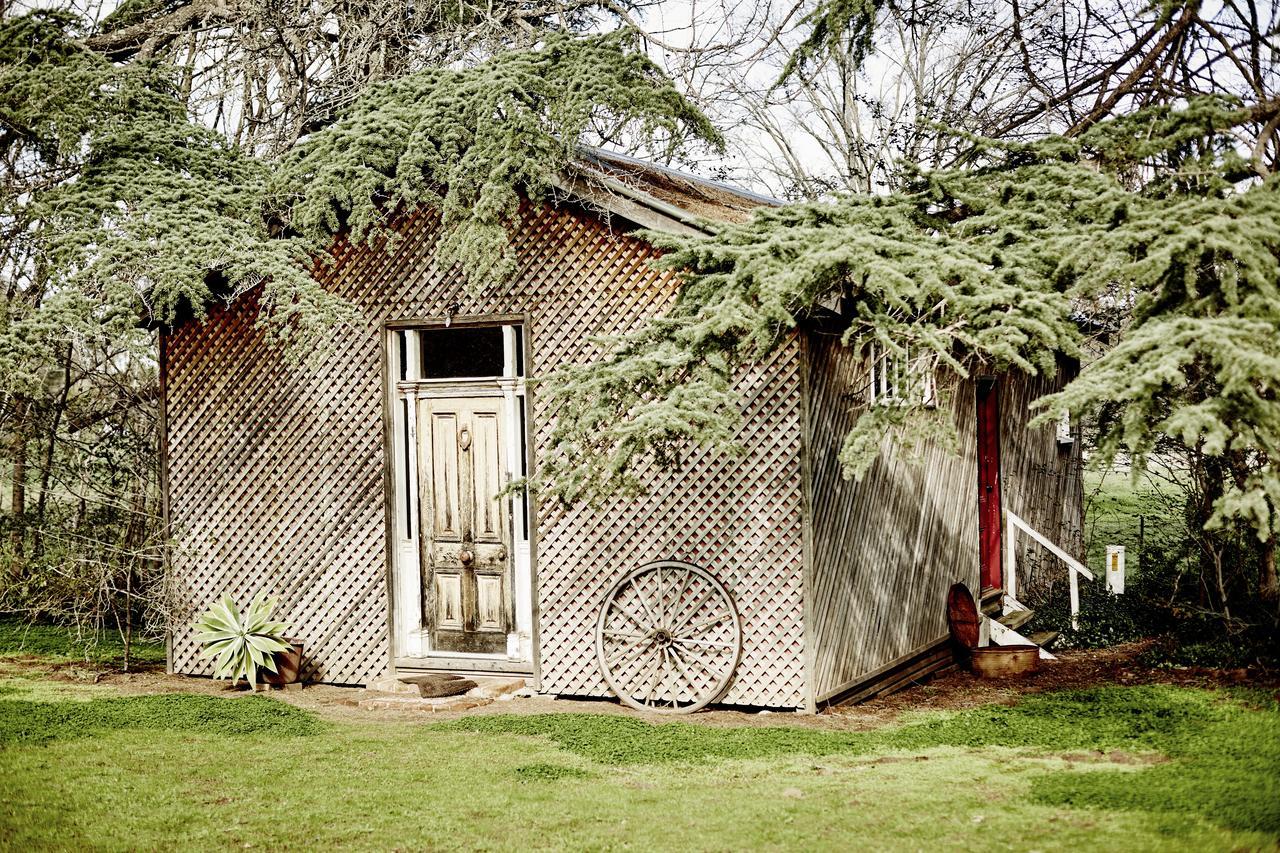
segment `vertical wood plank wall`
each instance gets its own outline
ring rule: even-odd
[[[664,309],[676,293],[675,279],[646,265],[654,250],[577,208],[527,207],[516,244],[521,273],[510,285],[472,295],[452,270],[440,270],[432,261],[439,220],[429,210],[408,215],[398,227],[404,238],[390,248],[335,243],[325,277],[332,290],[355,303],[363,318],[355,327],[336,332],[334,353],[317,368],[287,366],[257,328],[254,295],[214,309],[205,324],[189,323],[172,332],[165,349],[169,511],[180,544],[173,556],[173,579],[189,618],[227,591],[243,601],[260,589],[281,596],[282,617],[307,646],[307,677],[335,683],[364,683],[386,670],[389,661],[382,402],[383,322],[397,319],[526,312],[534,375],[596,355],[589,336],[624,332]],[[744,619],[744,655],[725,702],[799,708],[804,702],[800,488],[800,356],[794,341],[741,378],[746,456],[729,458],[693,451],[678,472],[646,472],[649,495],[596,509],[542,506],[537,511],[536,576],[542,685],[548,692],[608,696],[593,654],[595,613],[607,588],[626,572],[648,561],[674,557],[705,567],[729,585]],[[171,664],[178,673],[209,674],[188,629],[172,637]],[[535,388],[531,396],[536,456],[547,443],[552,413],[541,403]]]
[[[1028,408],[1034,400],[1060,389],[1074,367],[1063,365],[1057,377],[1023,377],[1017,382],[1001,382],[1002,494],[1004,505],[1078,559],[1084,559],[1082,454],[1078,438],[1069,445],[1057,445],[1055,424],[1048,424],[1033,430],[1027,428]],[[1037,590],[1054,579],[1060,587],[1066,582],[1066,570],[1061,561],[1023,534],[1018,540],[1018,578],[1020,599],[1034,598]]]
[[[945,593],[958,580],[977,590],[979,568],[974,383],[939,380],[940,402],[954,417],[961,443],[958,456],[938,448],[925,449],[922,461],[912,463],[893,451],[890,443],[860,484],[843,478],[837,457],[842,441],[867,398],[868,373],[864,361],[832,336],[815,334],[808,338],[808,412],[812,513],[812,584],[808,594],[814,691],[819,700],[869,674],[884,665],[946,635]],[[1078,452],[1058,449],[1053,426],[1027,429],[1026,403],[1053,381],[1010,377],[1001,378],[1001,458],[1005,504],[1055,538],[1080,527]]]

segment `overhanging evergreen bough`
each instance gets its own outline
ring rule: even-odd
[[[606,358],[559,372],[548,385],[558,407],[553,455],[540,461],[539,487],[564,500],[602,500],[637,483],[631,472],[646,462],[670,464],[693,442],[732,452],[741,409],[731,387],[737,370],[764,357],[825,306],[837,305],[845,346],[928,358],[962,376],[981,371],[1053,372],[1059,358],[1080,358],[1083,334],[1115,300],[1136,305],[1111,348],[1056,394],[1037,402],[1040,423],[1074,412],[1102,411],[1099,453],[1104,463],[1124,451],[1139,465],[1160,441],[1173,440],[1205,454],[1238,458],[1245,465],[1214,502],[1210,524],[1246,524],[1262,540],[1275,536],[1280,498],[1280,291],[1280,181],[1251,174],[1228,137],[1232,126],[1257,119],[1257,109],[1205,98],[1178,110],[1158,108],[1098,124],[1074,140],[1056,137],[1030,144],[981,143],[983,167],[918,174],[907,190],[885,197],[851,196],[760,211],[748,224],[722,226],[710,237],[649,236],[669,250],[662,263],[683,273],[685,288],[671,312],[628,337],[605,342]],[[868,406],[862,409],[840,452],[846,476],[862,477],[889,436],[909,450],[931,442],[953,443],[956,430],[941,408]]]

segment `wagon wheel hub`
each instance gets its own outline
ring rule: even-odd
[[[597,627],[597,653],[604,679],[623,703],[639,709],[669,713],[691,713],[722,697],[730,682],[741,654],[741,624],[733,601],[724,585],[706,571],[679,561],[664,561],[644,566],[625,576],[609,591],[600,610]]]

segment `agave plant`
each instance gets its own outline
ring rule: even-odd
[[[224,595],[222,600],[209,609],[193,627],[197,632],[196,640],[204,646],[201,657],[215,658],[214,677],[237,679],[244,676],[250,685],[256,684],[259,667],[277,672],[273,653],[290,650],[291,645],[283,640],[287,628],[284,623],[271,621],[271,615],[278,601],[275,597],[266,598],[259,592],[242,615],[230,595]]]

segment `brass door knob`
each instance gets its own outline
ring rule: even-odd
[[[459,552],[458,556],[459,562],[465,565],[470,565],[474,560],[474,552],[468,549],[464,549]]]

